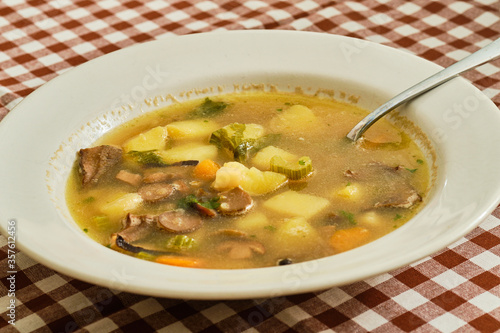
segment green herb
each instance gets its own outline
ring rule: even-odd
[[[413,169],[405,168],[407,170],[412,173],[415,173],[418,169],[417,168]]]
[[[346,187],[350,186],[351,184],[351,182],[348,182],[346,185]]]
[[[269,226],[265,226],[264,229],[268,230],[273,232],[276,231],[276,227],[272,225],[267,225]]]
[[[416,161],[418,164],[422,164],[425,162],[421,159],[417,159]]]
[[[138,163],[149,166],[165,166],[167,165],[162,159],[156,152],[156,150],[140,151],[131,150],[126,154],[131,157]]]
[[[215,197],[208,200],[209,201],[201,202],[197,202],[201,205],[207,208],[212,209],[217,209],[220,205],[220,201],[219,203],[220,197]]]
[[[86,228],[85,228],[82,230],[86,233],[88,233],[88,229]]]
[[[191,194],[179,200],[177,204],[177,207],[186,210],[192,207],[193,205],[198,204],[202,205],[204,207],[211,209],[217,209],[220,205],[219,201],[220,199],[219,197],[215,197],[210,199],[207,201],[200,201],[195,195]]]
[[[304,166],[306,163],[304,160],[300,160],[298,161],[299,165],[300,165]]]
[[[229,104],[225,102],[219,101],[213,101],[207,97],[202,104],[195,108],[189,115],[191,118],[214,117],[221,113],[226,109]]]
[[[191,194],[181,199],[177,202],[177,207],[183,209],[187,210],[187,209],[191,208],[194,204],[199,203],[199,202],[195,195]]]
[[[399,214],[396,214],[393,220],[395,221],[400,219],[403,217]]]
[[[339,214],[346,218],[347,218],[350,224],[355,225],[357,224],[354,218],[354,214],[349,212],[347,212],[343,210],[341,210]]]
[[[82,203],[87,204],[91,203],[95,201],[95,197],[91,196],[90,196],[86,198],[82,201]]]
[[[281,108],[275,109],[279,112],[282,112],[284,110]]]

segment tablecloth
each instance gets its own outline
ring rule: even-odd
[[[321,291],[277,298],[224,301],[204,301],[158,298],[111,290],[62,275],[32,260],[22,252],[16,252],[15,301],[15,322],[10,315],[8,249],[6,237],[0,236],[0,332],[333,332],[500,332],[500,208],[491,215],[469,234],[437,253],[405,267],[352,284]],[[0,120],[21,100],[41,85],[71,68],[102,55],[135,44],[175,35],[181,35],[221,30],[268,29],[304,30],[355,37],[405,50],[443,66],[449,65],[500,37],[500,2],[496,0],[450,1],[427,1],[377,0],[343,1],[310,0],[290,1],[229,0],[213,1],[186,0],[164,1],[137,1],[1,0],[0,8]],[[462,75],[500,106],[500,62],[496,61]]]

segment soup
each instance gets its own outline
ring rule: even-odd
[[[406,133],[382,119],[355,144],[344,136],[367,112],[357,106],[331,99],[299,94],[272,92],[247,92],[222,95],[175,104],[135,119],[108,133],[90,148],[82,148],[79,152],[67,185],[67,202],[72,215],[82,230],[99,243],[128,255],[169,265],[203,268],[249,268],[291,264],[337,254],[371,242],[403,225],[423,206],[430,184],[430,169],[424,153]]]

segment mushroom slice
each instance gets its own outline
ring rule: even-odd
[[[148,235],[153,232],[153,228],[158,220],[158,216],[152,215],[137,215],[129,213],[123,222],[124,228],[119,232],[111,236],[113,237],[120,236],[125,241],[129,243],[136,241]]]
[[[252,258],[254,254],[259,254],[261,255],[265,253],[265,249],[263,245],[256,241],[252,241],[248,240],[242,241],[230,240],[222,243],[217,247],[217,252],[227,252],[231,259],[247,259]]]
[[[198,212],[201,215],[207,217],[213,217],[217,216],[217,213],[215,209],[208,208],[198,203],[194,203],[193,206]]]
[[[418,202],[422,202],[422,198],[414,189],[406,189],[398,193],[398,195],[391,198],[382,202],[378,202],[373,206],[376,208],[384,207],[399,208],[409,208]]]
[[[153,172],[155,173],[150,173],[145,175],[143,179],[143,182],[147,184],[156,183],[160,183],[177,177],[178,176],[172,173],[160,172]]]
[[[122,160],[122,149],[120,148],[108,145],[102,145],[95,147],[85,149],[81,149],[78,153],[79,157],[79,169],[82,176],[82,185],[85,187],[91,184],[95,184],[99,181],[100,177],[107,173],[114,166]]]
[[[132,173],[126,170],[120,170],[116,176],[116,179],[120,180],[133,186],[138,186],[141,184],[142,180],[142,176],[139,174]]]
[[[201,217],[197,215],[192,215],[187,213],[182,209],[178,209],[176,210],[168,211],[163,213],[158,216],[158,226],[161,228],[174,233],[185,233],[193,231],[200,228],[203,224],[203,221]]]
[[[239,187],[237,187],[228,191],[221,193],[220,196],[218,211],[222,214],[227,215],[234,215],[243,214],[252,208],[254,203],[253,200],[249,194]]]
[[[175,192],[176,190],[174,186],[170,184],[160,183],[151,184],[142,186],[138,191],[139,194],[145,202],[149,202],[151,203],[155,202],[160,201],[167,198]]]

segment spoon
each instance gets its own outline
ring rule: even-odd
[[[356,125],[346,136],[353,141],[357,141],[366,130],[382,117],[397,107],[442,84],[452,79],[462,73],[496,59],[500,57],[500,38],[463,59],[429,77],[400,93],[378,108],[369,114]]]

